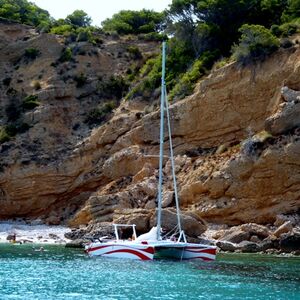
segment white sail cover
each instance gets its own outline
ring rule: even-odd
[[[148,232],[139,236],[136,240],[139,241],[157,241],[157,227],[155,226],[156,227],[152,227],[152,229]]]

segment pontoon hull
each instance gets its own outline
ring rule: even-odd
[[[154,259],[164,258],[168,258],[182,260],[198,259],[206,261],[212,261],[216,259],[216,248],[214,247],[209,247],[209,248],[201,246],[184,246],[180,247],[168,246],[157,246],[159,247],[155,247],[155,250]]]
[[[105,243],[93,243],[85,247],[86,252],[91,256],[98,256],[118,258],[122,258],[142,260],[153,260],[154,256],[154,247],[147,245],[131,243],[130,244],[110,242]]]

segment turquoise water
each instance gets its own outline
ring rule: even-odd
[[[253,255],[239,254],[229,255],[219,254],[218,261],[211,263],[203,262],[149,261],[151,262],[99,258],[93,259],[89,258],[79,249],[66,249],[60,246],[43,246],[48,251],[38,252],[28,245],[1,245],[0,247],[0,299],[125,299],[264,299],[300,299],[300,258],[288,258],[260,255]]]

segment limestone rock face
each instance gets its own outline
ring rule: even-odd
[[[9,25],[5,25],[0,31],[0,64],[5,72],[0,74],[0,81],[10,82],[10,87],[0,87],[0,106],[2,114],[14,98],[18,108],[26,95],[37,95],[41,104],[34,109],[23,113],[19,120],[29,125],[29,130],[0,145],[0,219],[18,217],[45,219],[52,216],[49,222],[68,222],[73,225],[113,222],[135,222],[141,232],[146,231],[154,221],[157,192],[157,175],[159,143],[159,110],[147,114],[144,101],[134,100],[127,102],[115,97],[110,98],[103,89],[111,76],[125,75],[132,64],[125,50],[134,42],[146,57],[159,51],[159,44],[108,37],[101,46],[94,46],[87,43],[71,44],[75,62],[57,63],[64,47],[64,40],[58,36],[35,33],[31,28],[18,25],[14,35],[9,34]],[[211,222],[233,225],[246,223],[273,224],[278,215],[297,213],[300,207],[300,151],[298,97],[300,89],[300,48],[280,50],[264,62],[258,65],[241,69],[234,63],[214,71],[198,84],[193,95],[171,105],[170,111],[175,157],[175,171],[178,179],[179,193],[184,225],[188,235],[195,237],[201,234],[207,227],[201,219]],[[175,226],[175,214],[168,208],[174,205],[170,162],[166,142],[164,161],[164,216],[169,227]],[[95,109],[100,109],[108,100],[114,102],[117,107],[98,124],[88,125]],[[24,48],[37,47],[41,52],[41,56],[29,62],[24,59]],[[82,73],[87,77],[84,86],[78,86],[75,79]],[[268,137],[257,140],[252,137],[269,129]],[[253,234],[261,240],[264,231],[252,228]],[[38,79],[40,88],[35,90],[33,82]],[[11,88],[16,91],[13,96],[7,91]],[[3,122],[8,121],[8,116],[3,116]],[[15,62],[20,64],[18,70],[14,66]],[[29,37],[24,40],[19,37],[25,36]],[[135,63],[142,65],[142,60]]]
[[[223,223],[226,217],[226,223],[231,224],[235,224],[246,223],[250,221],[258,223],[274,223],[277,214],[282,213],[296,212],[300,206],[299,199],[300,194],[299,187],[299,172],[300,162],[297,157],[300,152],[300,142],[296,136],[290,140],[287,138],[282,141],[282,144],[277,144],[270,146],[258,156],[254,157],[249,157],[239,154],[235,156],[230,160],[225,162],[217,172],[211,172],[210,177],[204,180],[203,185],[208,187],[196,194],[194,192],[188,193],[188,187],[193,187],[192,181],[199,176],[200,170],[191,172],[190,179],[186,181],[184,192],[181,197],[185,203],[185,195],[189,193],[189,198],[194,195],[193,200],[188,198],[189,205],[196,209],[198,215],[211,222]]]
[[[274,115],[267,119],[265,126],[270,133],[274,135],[278,135],[286,132],[300,125],[300,91],[295,91],[285,87],[282,90],[282,94],[286,102],[282,103],[278,112]]]

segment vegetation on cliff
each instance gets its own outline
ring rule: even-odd
[[[82,10],[76,10],[64,19],[54,20],[48,12],[25,0],[0,0],[0,17],[35,26],[38,30],[65,36],[67,41],[76,42],[86,41],[95,44],[101,44],[101,40],[97,34],[102,33],[117,35],[136,35],[142,39],[155,40],[168,39],[167,85],[171,99],[179,99],[191,94],[197,81],[209,72],[215,63],[221,66],[220,60],[226,61],[236,59],[243,65],[254,63],[264,59],[278,48],[280,43],[279,39],[293,34],[300,29],[300,0],[251,0],[247,1],[239,0],[173,0],[168,9],[161,13],[148,10],[135,11],[123,10],[102,22],[102,28],[91,26],[92,19]],[[153,99],[158,93],[154,91],[160,86],[160,56],[157,57],[150,57],[143,67],[129,74],[127,85],[131,84],[132,88],[126,98],[130,99],[141,96],[145,99]],[[66,48],[61,57],[60,62],[70,61],[72,57],[70,49]],[[282,47],[289,47],[293,44],[286,40],[281,43]],[[39,54],[31,52],[26,55],[33,58]]]
[[[16,21],[24,24],[36,26],[37,28],[48,27],[52,20],[48,11],[42,9],[33,3],[29,2],[26,0],[0,0],[0,17],[3,18]]]

